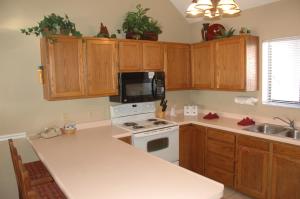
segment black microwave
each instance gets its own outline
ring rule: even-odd
[[[160,100],[165,97],[165,77],[164,72],[135,72],[131,73],[118,73],[119,85],[119,96],[111,96],[110,99],[111,102],[132,103],[142,102],[146,102]]]

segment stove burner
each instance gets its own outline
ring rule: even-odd
[[[152,124],[157,125],[165,125],[169,123],[165,121],[164,121],[156,121]]]
[[[134,122],[127,122],[123,124],[126,126],[137,126],[138,124]]]
[[[153,122],[158,120],[154,118],[149,119],[147,121]]]
[[[136,125],[132,127],[134,128],[132,129],[141,129],[146,127],[143,126]]]

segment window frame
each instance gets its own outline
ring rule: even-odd
[[[270,100],[270,85],[269,83],[270,81],[269,54],[268,46],[267,46],[270,42],[283,41],[299,40],[300,42],[300,36],[294,36],[292,37],[286,37],[275,39],[267,40],[263,41],[262,46],[262,95],[262,104],[265,105],[280,107],[293,108],[295,108],[300,109],[300,92],[299,95],[299,101],[297,102],[293,102],[277,100]],[[300,83],[299,85],[299,91],[300,89]]]

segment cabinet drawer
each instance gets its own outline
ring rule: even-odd
[[[295,146],[287,144],[278,143],[274,143],[273,146],[273,150],[274,154],[284,156],[291,158],[296,159],[299,161],[300,161],[300,148],[299,146]]]
[[[257,138],[249,136],[239,135],[237,138],[237,144],[240,145],[245,146],[247,147],[256,149],[266,151],[270,151],[270,143],[260,138]]]
[[[233,144],[235,143],[235,135],[229,132],[224,131],[210,128],[208,128],[207,133],[207,137],[210,139],[217,140],[219,141],[228,143]]]
[[[207,142],[207,150],[208,152],[212,152],[224,157],[231,158],[229,159],[234,159],[235,155],[235,148],[233,144],[230,144],[217,141],[208,139]]]
[[[234,172],[235,166],[235,162],[232,160],[225,157],[220,156],[216,154],[209,152],[207,152],[206,159],[206,167],[214,166],[214,167],[225,170],[229,172],[235,173]]]
[[[230,173],[214,167],[210,166],[211,167],[206,168],[205,173],[206,177],[207,177],[222,183],[227,186],[233,187],[234,185],[234,174]]]

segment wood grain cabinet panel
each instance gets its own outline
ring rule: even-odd
[[[180,166],[195,172],[203,175],[204,173],[204,162],[205,140],[205,134],[206,128],[201,126],[189,124],[190,125],[184,125],[180,126],[180,137],[179,150],[180,148],[179,157],[179,164]]]
[[[215,42],[215,88],[221,90],[246,91],[254,91],[258,89],[258,38],[253,36],[236,36],[234,37],[220,40]]]
[[[165,67],[166,77],[166,86],[167,90],[173,90],[186,89],[190,88],[191,84],[191,80],[190,75],[191,75],[190,68],[190,45],[184,44],[171,44],[171,43],[165,45],[165,51],[166,63]]]
[[[205,176],[206,176],[222,183],[230,187],[234,187],[235,174],[235,136],[233,133],[216,129],[211,128],[207,128],[206,146],[205,159]]]
[[[203,42],[205,43],[201,43],[192,45],[191,49],[192,65],[192,87],[198,89],[213,89],[214,87],[214,42]]]
[[[131,136],[128,136],[119,138],[118,139],[126,143],[131,145],[132,144],[132,140]]]
[[[299,199],[300,197],[300,146],[294,146],[286,144],[274,144],[274,153],[272,161],[272,183],[271,199],[284,199],[286,198],[291,199]]]
[[[238,145],[237,146],[237,156],[236,185],[236,189],[246,194],[255,198],[263,199],[267,199],[268,189],[269,170],[270,160],[270,146],[269,148],[270,143],[266,143],[264,140],[247,136],[238,136],[237,141]],[[268,147],[263,147],[265,145]]]
[[[117,79],[117,68],[116,64],[117,42],[115,41],[103,41],[95,39],[87,39],[85,43],[86,43],[86,48],[85,53],[86,59],[87,81],[87,96],[99,96],[104,95],[102,96],[116,95],[118,94]]]
[[[254,91],[258,90],[258,66],[259,46],[258,37],[248,35],[246,36],[237,36],[211,41],[204,42],[192,45],[192,86],[196,89],[210,89],[230,91]]]
[[[142,54],[143,60],[143,70],[146,71],[163,71],[164,67],[164,49],[162,44],[158,42],[143,42],[142,44],[142,48],[143,56]]]
[[[69,98],[79,98],[85,95],[85,89],[84,72],[82,56],[82,40],[74,37],[55,37],[51,38],[41,38],[41,54],[42,64],[44,67],[44,97],[49,100],[53,100]]]
[[[138,41],[119,41],[119,70],[122,72],[134,72],[141,71],[142,69],[142,53],[143,55],[142,48],[142,43]]]

